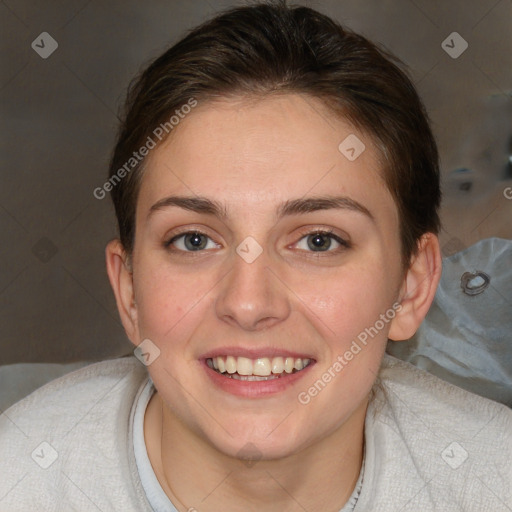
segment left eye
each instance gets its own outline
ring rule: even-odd
[[[173,245],[177,249],[183,251],[189,252],[194,251],[200,251],[206,249],[211,249],[217,247],[215,243],[206,235],[202,233],[198,232],[188,232],[176,236],[170,240],[167,244],[169,246]],[[210,246],[208,241],[211,242]]]
[[[312,233],[306,235],[296,244],[299,249],[316,252],[325,252],[331,249],[339,249],[342,247],[348,247],[348,243],[339,237],[329,232],[320,231]],[[333,242],[335,245],[333,248]]]

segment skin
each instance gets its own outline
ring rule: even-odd
[[[135,346],[148,337],[160,350],[160,356],[147,368],[157,389],[147,408],[144,428],[148,454],[159,482],[178,510],[221,511],[257,510],[280,511],[338,511],[347,501],[358,478],[363,456],[365,415],[370,394],[388,339],[408,339],[417,329],[432,303],[442,264],[436,235],[425,234],[406,274],[400,266],[399,220],[396,206],[383,181],[377,150],[368,136],[326,110],[317,99],[297,94],[284,94],[257,99],[233,98],[198,105],[175,129],[168,140],[150,153],[137,204],[135,246],[130,259],[116,239],[106,249],[107,268],[125,330]],[[277,395],[255,398],[234,397],[212,385],[198,360],[207,350],[228,345],[283,348],[311,355],[317,361],[307,376]],[[398,301],[402,309],[307,406],[298,402],[297,394],[308,389],[349,348],[352,341]],[[345,196],[363,205],[373,217],[350,209],[327,209],[275,219],[276,206],[287,200],[332,195]],[[225,219],[168,205],[150,213],[151,206],[169,195],[204,196],[224,204],[229,217]],[[165,243],[182,232],[195,229],[207,234],[205,250],[187,252],[183,237],[167,248]],[[355,134],[367,147],[355,161],[349,161],[337,148],[349,134]],[[250,264],[237,254],[236,247],[250,235],[264,251]],[[318,229],[329,230],[351,244],[348,248],[327,237],[320,240],[329,250],[319,251],[307,245]],[[260,459],[251,466],[240,460],[240,450],[249,445]]]

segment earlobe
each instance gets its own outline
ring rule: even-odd
[[[108,243],[105,251],[107,272],[116,300],[118,310],[127,335],[134,344],[139,342],[138,336],[137,307],[135,302],[133,282],[133,277],[128,256],[120,241],[116,239]]]
[[[399,301],[402,307],[393,320],[388,335],[389,339],[397,341],[410,339],[418,328],[426,315],[434,299],[437,287],[441,276],[442,266],[442,260],[437,236],[432,233],[425,233],[418,243],[418,251],[411,259],[411,264],[405,276],[400,292]]]

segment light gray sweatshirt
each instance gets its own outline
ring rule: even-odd
[[[382,388],[376,387],[375,398],[369,403],[365,424],[365,465],[361,490],[354,512],[428,512],[433,511],[496,512],[512,510],[512,409],[449,384],[412,365],[385,354],[379,375]],[[134,452],[134,422],[137,400],[148,386],[149,377],[145,368],[134,356],[93,364],[52,381],[11,407],[0,416],[0,511],[66,511],[141,512],[154,510],[144,490]]]

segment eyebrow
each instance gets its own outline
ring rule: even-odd
[[[278,220],[286,216],[301,214],[306,214],[312,212],[333,209],[341,209],[353,211],[360,213],[366,216],[371,220],[375,222],[375,218],[367,208],[358,202],[348,197],[342,196],[321,196],[317,197],[303,198],[288,200],[279,205],[276,210],[276,219]],[[194,196],[169,196],[160,200],[151,206],[148,216],[149,217],[156,211],[172,206],[199,213],[212,215],[217,217],[224,221],[229,220],[229,215],[225,206],[219,202],[206,197]]]

